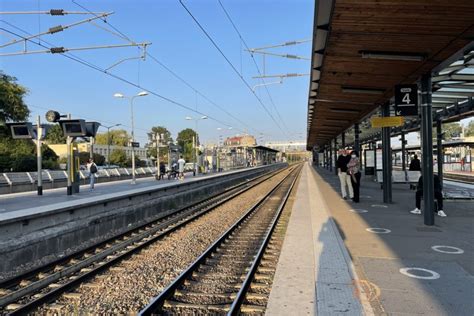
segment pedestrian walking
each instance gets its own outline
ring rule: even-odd
[[[209,161],[206,159],[204,159],[204,172],[207,174],[209,171]]]
[[[347,172],[350,177],[351,182],[353,189],[353,199],[352,199],[355,203],[359,203],[360,191],[360,182],[361,178],[360,167],[359,155],[357,151],[355,151],[355,150],[351,152],[350,160],[347,165],[348,172],[347,170]]]
[[[178,178],[179,176],[180,180],[184,180],[184,167],[186,162],[185,161],[183,158],[183,156],[181,155],[179,160],[178,161],[178,167],[179,173]]]
[[[409,170],[410,171],[421,171],[421,165],[420,160],[419,160],[417,155],[415,154],[413,158],[410,163]]]
[[[90,191],[94,190],[95,179],[95,175],[98,171],[97,166],[94,162],[93,159],[89,159],[87,163],[87,170],[89,171],[90,183]]]
[[[340,154],[336,162],[336,167],[338,171],[338,176],[340,181],[342,198],[347,199],[348,194],[351,199],[353,198],[353,189],[350,177],[347,172],[347,164],[348,164],[350,160],[350,156],[347,155],[347,150],[343,148],[340,150]],[[347,191],[346,189],[347,186]]]
[[[438,207],[437,215],[441,217],[445,217],[447,216],[445,212],[443,210],[443,199],[441,183],[439,178],[438,175],[433,175],[434,192],[434,196],[437,201]],[[416,208],[411,211],[409,211],[413,214],[421,214],[421,199],[423,196],[423,181],[422,176],[420,176],[417,187],[416,195],[416,199],[415,204],[416,202]],[[432,211],[436,212],[436,210]]]

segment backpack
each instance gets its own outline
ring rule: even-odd
[[[95,172],[96,174],[98,170],[96,165],[94,164],[93,163],[90,167],[90,172],[94,174]]]

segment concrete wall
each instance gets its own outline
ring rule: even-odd
[[[20,265],[37,261],[51,255],[66,253],[68,248],[80,245],[84,248],[90,244],[92,239],[96,241],[102,239],[105,234],[118,233],[156,218],[161,217],[177,209],[222,191],[231,186],[269,171],[284,167],[283,163],[235,172],[211,178],[204,178],[197,181],[186,183],[181,183],[164,188],[152,189],[137,189],[121,193],[115,193],[78,201],[73,201],[77,204],[49,210],[38,213],[33,213],[6,220],[0,221],[0,272],[7,272]]]

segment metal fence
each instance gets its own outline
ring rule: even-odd
[[[0,173],[0,194],[18,192],[31,191],[36,189],[38,175],[37,172],[15,172],[11,173]],[[97,182],[106,182],[127,179],[132,177],[132,168],[116,168],[114,169],[101,169],[94,175],[99,181]],[[42,175],[43,187],[48,188],[62,187],[67,183],[68,175],[66,171],[62,170],[43,170]],[[135,173],[137,177],[145,177],[154,175],[157,171],[157,167],[144,167],[140,168],[136,168]],[[80,170],[79,175],[82,183],[86,183],[90,176],[90,172]]]

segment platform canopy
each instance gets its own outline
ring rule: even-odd
[[[434,107],[448,106],[461,97],[472,97],[474,90],[474,73],[467,68],[474,67],[474,0],[441,1],[437,0],[316,0],[313,39],[312,61],[308,103],[308,122],[307,139],[308,149],[326,144],[356,123],[360,122],[381,105],[389,101],[393,96],[394,85],[415,83],[422,74],[433,73],[433,90],[441,90],[437,101],[433,99]],[[445,87],[452,84],[452,90]],[[449,93],[455,91],[459,94]]]

